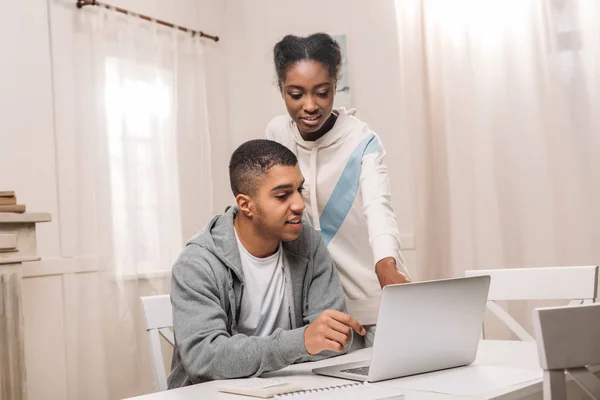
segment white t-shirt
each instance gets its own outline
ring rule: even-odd
[[[236,232],[236,238],[238,245],[244,277],[244,289],[241,301],[241,307],[238,324],[238,332],[251,336],[268,336],[277,328],[290,329],[289,303],[285,291],[286,284],[282,258],[282,249],[280,244],[276,253],[266,258],[257,258],[250,254],[241,243]]]

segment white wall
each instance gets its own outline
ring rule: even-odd
[[[272,47],[286,34],[304,35],[320,31],[332,34],[347,34],[349,65],[349,77],[354,107],[358,110],[358,116],[369,124],[381,137],[388,154],[386,159],[392,184],[392,195],[404,248],[403,252],[412,274],[416,272],[416,255],[414,249],[412,210],[413,198],[410,177],[409,138],[403,135],[397,125],[399,112],[401,106],[398,94],[400,82],[399,75],[400,68],[394,0],[379,0],[375,2],[360,0],[307,0],[300,3],[290,0],[228,0],[226,4],[227,27],[224,44],[227,52],[231,138],[234,147],[246,140],[263,136],[266,124],[275,115],[285,113],[283,101],[277,89],[272,57]]]
[[[52,107],[51,76],[49,57],[49,48],[46,0],[32,0],[27,2],[16,2],[4,5],[5,9],[0,15],[0,48],[2,52],[0,60],[0,149],[0,186],[7,190],[16,190],[19,201],[27,203],[29,210],[49,211],[55,215],[57,209]],[[58,235],[57,224],[41,227],[45,240],[40,240],[39,249],[46,255],[57,256],[57,241]]]
[[[100,351],[102,338],[98,335],[101,318],[97,312],[103,308],[91,291],[98,290],[97,261],[88,237],[77,237],[77,230],[70,229],[78,215],[73,209],[73,192],[69,190],[70,174],[74,174],[56,154],[57,137],[61,137],[68,128],[65,115],[73,101],[64,89],[68,78],[59,70],[52,70],[52,58],[59,61],[67,56],[72,49],[64,45],[74,38],[68,28],[77,11],[74,0],[30,0],[6,3],[0,17],[0,185],[0,190],[15,190],[20,203],[26,204],[28,211],[50,212],[54,221],[38,225],[38,251],[43,260],[24,267],[23,304],[26,329],[25,344],[29,399],[77,399],[87,390],[86,398],[104,398],[108,395]],[[157,0],[112,0],[111,4],[218,35],[223,31],[224,8],[222,0],[179,0],[172,2]],[[214,136],[223,140],[213,142],[214,177],[218,181],[227,180],[226,158],[218,155],[229,152],[227,134],[227,106],[222,42],[205,41],[210,127]],[[206,222],[194,219],[193,202],[182,208],[184,237],[188,237]],[[109,393],[140,394],[129,389],[126,370],[119,387],[111,388]],[[84,355],[73,349],[87,347],[69,345],[74,339],[89,345]],[[203,196],[203,188],[191,187],[187,193],[191,196]],[[215,208],[220,210],[227,200],[219,199],[215,192]],[[77,369],[87,367],[85,379],[75,379],[81,376]],[[150,287],[149,282],[139,282],[140,288]],[[143,386],[149,389],[150,374]],[[76,303],[64,299],[80,299]]]

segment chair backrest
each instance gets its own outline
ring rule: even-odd
[[[593,303],[597,297],[598,275],[598,266],[565,266],[563,267],[526,268],[477,270],[469,270],[465,272],[466,276],[491,275],[491,280],[487,307],[501,320],[522,340],[535,340],[532,336],[511,316],[495,302],[506,300],[571,300],[571,304]]]
[[[600,304],[587,304],[585,305],[536,308],[533,312],[533,322],[534,332],[537,343],[540,364],[544,371],[544,382],[543,387],[545,400],[567,399],[565,376],[565,370],[581,388],[594,399],[600,400],[600,380],[586,366],[600,365]]]
[[[152,366],[155,390],[162,391],[167,389],[167,377],[163,361],[163,357],[160,340],[160,336],[163,336],[173,347],[175,343],[174,335],[171,329],[173,325],[172,308],[170,299],[170,295],[152,296],[140,297],[141,302],[144,313],[152,361]]]

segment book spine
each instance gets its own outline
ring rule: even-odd
[[[13,197],[0,197],[0,205],[15,205],[17,204],[17,200],[16,197],[12,196]]]
[[[24,213],[26,210],[26,206],[24,205],[0,205],[0,212],[7,212]]]

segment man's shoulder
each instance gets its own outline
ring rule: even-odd
[[[178,276],[184,279],[190,279],[193,277],[199,277],[220,280],[226,278],[226,267],[220,259],[208,249],[195,243],[188,243],[188,245],[184,248],[175,262],[172,269],[173,276]]]

